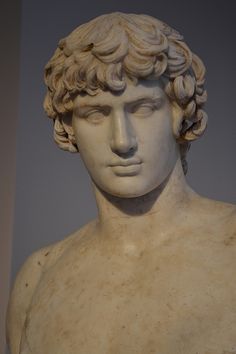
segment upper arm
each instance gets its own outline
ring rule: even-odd
[[[43,261],[43,257],[42,253],[46,253],[41,250],[31,255],[26,261],[19,272],[16,278],[10,297],[7,313],[6,331],[7,335],[7,341],[11,351],[11,354],[19,354],[20,348],[20,344],[27,313],[33,294],[42,274]]]
[[[26,261],[17,276],[11,293],[7,314],[7,340],[12,354],[19,354],[22,335],[28,310],[31,303],[32,297],[40,280],[42,273],[52,266],[65,250],[78,236],[82,237],[87,229],[88,225],[78,232],[55,244],[42,249],[32,254]]]

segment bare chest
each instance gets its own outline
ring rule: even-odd
[[[110,258],[95,254],[93,258],[88,255],[81,257],[79,262],[68,257],[62,260],[52,269],[47,272],[42,279],[35,294],[28,314],[22,341],[21,354],[66,354],[125,354],[144,354],[153,353],[171,354],[175,353],[192,354],[236,354],[236,310],[235,289],[228,283],[232,274],[216,274],[211,267],[207,269],[185,259],[171,259],[168,253],[169,263],[166,255],[155,260],[150,254],[140,256],[137,262],[132,262],[122,257]]]

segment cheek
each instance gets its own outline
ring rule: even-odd
[[[141,137],[140,144],[140,153],[142,156],[146,167],[144,171],[148,179],[155,183],[157,182],[160,183],[170,171],[174,165],[176,158],[176,142],[172,132],[172,128],[169,122],[165,120],[164,124],[153,124],[151,129],[148,133]]]
[[[79,145],[81,146],[81,147],[79,151],[82,159],[89,173],[94,170],[95,167],[99,165],[99,159],[100,153],[99,155],[99,150],[96,146],[95,147],[91,141],[91,144],[87,144],[87,142],[84,144]]]
[[[85,121],[81,120],[82,121],[75,122],[73,126],[73,128],[76,139],[77,144],[80,151],[89,151],[90,155],[97,152],[97,150],[104,150],[104,146],[107,145],[108,137],[109,139],[108,133],[108,129],[107,124],[91,124]]]
[[[106,144],[99,139],[92,137],[89,135],[86,136],[82,134],[78,136],[78,145],[81,158],[83,161],[90,175],[92,176],[95,174],[100,174],[101,170],[107,160],[107,153]]]
[[[80,155],[80,156],[84,163],[87,169],[88,169],[89,171],[96,161],[94,154],[94,150],[93,141],[90,142],[89,139],[86,139],[84,134],[81,134],[81,132],[79,133],[75,133],[76,141]]]
[[[172,149],[175,144],[175,139],[173,135],[172,128],[169,122],[167,121],[163,123],[154,121],[153,123],[145,127],[139,131],[139,137],[138,141],[140,146],[140,150],[142,150],[147,156],[154,154],[159,157],[162,152],[165,156]]]

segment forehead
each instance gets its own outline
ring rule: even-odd
[[[148,98],[161,98],[166,96],[163,90],[163,83],[159,80],[139,80],[137,84],[136,84],[128,80],[125,90],[121,92],[117,92],[98,90],[97,94],[93,96],[87,94],[85,95],[79,95],[75,98],[74,103],[74,108],[79,106],[98,105],[107,105],[112,106],[118,104],[123,104],[136,101],[136,100]]]

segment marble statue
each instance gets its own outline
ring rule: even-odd
[[[91,178],[98,209],[98,218],[63,240],[38,251],[29,257],[18,274],[12,291],[7,318],[7,335],[11,354],[236,354],[236,206],[204,198],[193,191],[187,184],[185,177],[187,170],[186,155],[191,143],[203,134],[207,124],[207,116],[203,108],[207,95],[204,87],[205,69],[199,57],[190,50],[179,33],[164,23],[150,16],[116,12],[100,16],[80,26],[60,42],[53,56],[45,68],[45,81],[48,89],[44,105],[47,114],[54,122],[54,138],[60,148],[73,152],[79,152]]]

